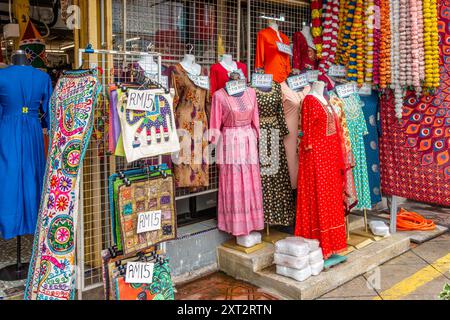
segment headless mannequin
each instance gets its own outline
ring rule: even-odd
[[[158,65],[154,60],[152,56],[148,55],[140,59],[138,63],[140,66],[144,71],[145,72],[149,74],[157,74],[159,69]]]
[[[183,68],[186,71],[190,74],[195,75],[200,75],[202,69],[200,65],[196,63],[196,59],[194,55],[190,54],[185,54],[184,58],[183,59],[180,63],[180,64]]]
[[[17,236],[17,240],[16,255],[17,261],[15,265],[11,265],[4,268],[0,270],[0,280],[5,281],[13,281],[22,280],[27,278],[29,265],[28,263],[21,263],[21,236]],[[12,65],[19,66],[29,66],[29,62],[24,51],[22,50],[18,50],[13,53],[11,57]]]
[[[228,54],[224,54],[221,59],[220,63],[226,70],[230,72],[234,71],[238,69],[237,64],[233,59],[232,55]]]
[[[324,96],[325,82],[321,81],[317,81],[312,84],[311,90],[308,95],[312,95],[318,99],[323,105],[327,106],[328,104],[327,100]]]

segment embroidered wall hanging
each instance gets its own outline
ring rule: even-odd
[[[414,200],[446,206],[450,206],[450,51],[450,0],[441,1],[439,9],[440,67],[440,87],[434,95],[417,98],[414,92],[406,96],[402,120],[395,119],[395,102],[392,96],[384,97],[381,102],[382,124],[383,129],[380,147],[382,192],[386,194],[399,196]]]
[[[25,300],[68,300],[74,298],[75,288],[75,249],[80,177],[79,173],[90,138],[93,126],[94,110],[101,87],[98,78],[89,71],[72,71],[64,74],[58,81],[50,102],[51,118],[51,146],[47,161],[45,178],[31,260],[30,267],[25,293]]]
[[[158,89],[152,90],[137,90],[129,89],[125,92],[118,88],[118,111],[121,124],[123,144],[127,161],[130,162],[149,157],[176,152],[180,150],[180,146],[175,123],[173,109],[173,104],[174,90],[165,95],[164,91]]]
[[[121,232],[122,248],[125,254],[128,254],[142,250],[160,242],[174,239],[176,235],[175,189],[173,176],[171,170],[163,170],[164,174],[157,173],[152,173],[141,181],[133,181],[128,185],[125,184],[118,187],[117,206],[119,216]],[[146,232],[139,232],[139,227],[142,222],[142,219],[146,219],[154,214],[156,215],[157,223],[156,229]],[[145,214],[149,216],[143,218],[141,214]]]

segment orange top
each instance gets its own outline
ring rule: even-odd
[[[276,31],[270,27],[269,27],[258,32],[257,40],[256,55],[255,68],[264,68],[266,74],[272,74],[275,82],[280,83],[285,81],[291,72],[291,66],[289,54],[278,51],[277,42],[281,42],[279,36],[280,36],[283,44],[290,45],[290,39],[284,34]]]

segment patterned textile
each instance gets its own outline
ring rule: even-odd
[[[194,189],[201,187],[207,187],[209,184],[209,169],[207,155],[208,141],[206,132],[208,128],[208,124],[206,112],[206,105],[209,94],[207,90],[199,87],[189,78],[188,74],[180,64],[175,65],[172,77],[175,90],[174,106],[176,126],[177,127],[180,140],[181,150],[174,161],[176,164],[174,168],[176,183],[177,187]],[[203,69],[201,74],[206,75],[207,71]]]
[[[278,83],[273,82],[272,88],[267,92],[256,89],[257,100],[259,109],[259,113],[260,127],[262,134],[259,144],[260,148],[260,161],[265,222],[271,224],[288,226],[293,224],[295,218],[294,199],[292,192],[285,149],[282,139],[289,133],[284,117],[281,88]]]
[[[216,154],[219,171],[218,218],[218,229],[236,236],[247,235],[253,231],[264,229],[264,221],[262,193],[258,147],[258,139],[260,135],[258,108],[254,89],[248,88],[240,97],[229,96],[225,90],[221,89],[214,94],[212,102],[210,127],[212,135],[211,140],[217,145]]]
[[[19,45],[20,49],[24,51],[31,66],[38,68],[46,68],[47,62],[48,64],[45,48],[45,43],[42,37],[30,19],[29,19],[25,30],[21,38]]]
[[[364,142],[364,135],[368,135],[368,132],[362,109],[362,102],[358,94],[354,93],[348,97],[343,99],[344,103],[344,110],[347,122],[353,154],[356,162],[356,166],[353,170],[355,185],[358,197],[358,203],[356,207],[359,209],[370,209],[372,208],[370,196],[369,177],[368,179],[366,154]]]
[[[151,173],[143,180],[131,181],[130,186],[124,185],[118,187],[117,204],[121,230],[122,246],[124,253],[128,254],[142,250],[160,242],[174,239],[176,235],[175,189],[174,184],[174,179],[170,170],[164,170],[163,172],[157,171]],[[138,219],[139,213],[154,211],[161,210],[161,229],[153,231],[137,234]]]
[[[406,96],[403,117],[400,122],[395,117],[395,108],[393,96],[388,95],[383,98],[381,102],[382,127],[383,129],[380,148],[382,185],[383,194],[400,196],[414,200],[446,206],[450,206],[450,67],[450,0],[441,1],[439,13],[440,62],[441,86],[434,95],[417,98],[413,92]]]
[[[130,90],[123,92],[118,88],[118,109],[123,140],[123,145],[128,163],[140,159],[180,151],[179,141],[176,129],[173,110],[173,91],[169,94],[165,94],[160,90],[140,90],[139,94],[144,94],[148,97],[153,95],[153,98],[150,111],[127,110],[127,104],[128,94]]]
[[[94,110],[101,87],[97,78],[89,71],[74,71],[65,73],[59,80],[50,101],[51,119],[51,145],[46,168],[46,172],[33,249],[28,278],[25,293],[25,300],[68,300],[74,298],[75,288],[75,250],[80,177],[79,173],[93,128]]]
[[[346,232],[343,203],[344,185],[343,175],[344,163],[341,138],[336,126],[337,122],[336,115],[330,106],[324,106],[314,95],[307,95],[303,101],[302,108],[302,127],[304,135],[300,144],[297,212],[295,228],[295,235],[307,238],[319,240],[325,259],[331,255],[345,250],[347,246],[346,241]]]
[[[382,201],[381,200],[381,184],[380,171],[379,148],[379,136],[381,133],[378,92],[374,91],[370,96],[360,96],[363,103],[363,111],[368,131],[368,135],[364,135],[364,141],[366,153],[368,177],[369,177],[370,194],[372,206]]]

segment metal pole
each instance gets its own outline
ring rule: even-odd
[[[237,24],[237,53],[236,57],[237,61],[240,61],[240,35],[241,17],[241,0],[238,0],[238,7]]]
[[[391,234],[392,234],[396,233],[397,229],[397,225],[396,221],[398,208],[398,199],[396,196],[392,196],[391,198],[391,202],[390,223],[390,230]]]
[[[251,0],[247,0],[247,43],[248,47],[247,54],[247,68],[250,75],[252,71],[250,67],[251,65],[251,40]]]
[[[127,49],[126,44],[127,46],[127,41],[126,43],[127,37],[127,0],[123,0],[123,41],[124,51],[128,50]]]

